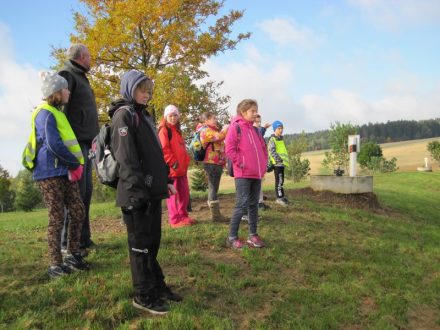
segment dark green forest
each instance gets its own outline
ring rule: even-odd
[[[398,142],[400,141],[413,140],[436,137],[440,137],[440,118],[416,121],[414,120],[407,120],[389,121],[385,123],[370,123],[360,126],[356,126],[357,132],[360,135],[363,142],[371,141],[378,143]],[[308,142],[307,151],[321,150],[330,148],[328,142],[329,129],[310,133],[306,133],[286,134],[284,137],[286,144],[288,144],[304,135]]]

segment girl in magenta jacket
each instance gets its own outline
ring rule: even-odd
[[[230,223],[229,237],[227,239],[227,246],[237,249],[243,248],[244,244],[238,237],[238,233],[240,221],[243,215],[248,211],[249,219],[249,235],[247,242],[249,246],[260,248],[266,246],[257,233],[258,204],[261,185],[261,180],[266,172],[268,157],[266,146],[261,134],[252,126],[258,113],[258,105],[255,100],[245,99],[238,104],[237,109],[237,115],[233,120],[227,134],[225,142],[226,148],[226,155],[232,161],[235,180],[236,192],[236,203]]]

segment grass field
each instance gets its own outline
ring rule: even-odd
[[[393,156],[397,158],[397,165],[400,172],[407,172],[416,171],[418,166],[424,166],[424,158],[426,157],[430,158],[430,154],[427,150],[427,144],[431,141],[440,141],[440,136],[439,138],[435,138],[416,140],[381,144],[381,149],[382,147],[384,157],[390,160]],[[320,174],[321,170],[321,163],[324,158],[324,151],[305,152],[302,157],[309,159],[311,166],[311,174]],[[433,165],[438,169],[438,164],[430,164]]]
[[[88,273],[76,273],[66,278],[50,281],[46,273],[46,212],[42,210],[29,213],[8,213],[0,215],[0,328],[9,329],[337,329],[440,329],[440,172],[427,173],[397,173],[375,176],[373,184],[382,208],[351,207],[336,197],[330,200],[317,199],[296,188],[307,186],[289,183],[289,198],[294,204],[287,209],[268,201],[272,209],[264,213],[259,225],[259,233],[268,243],[268,248],[233,251],[223,246],[228,226],[211,223],[207,218],[207,209],[203,198],[194,201],[194,216],[199,222],[195,226],[173,230],[164,223],[162,245],[159,256],[168,284],[185,297],[183,302],[172,305],[172,312],[162,317],[154,317],[137,311],[131,305],[131,286],[125,232],[119,218],[119,211],[110,204],[95,204],[92,208],[92,228],[97,245],[88,258],[93,267]],[[224,213],[230,214],[235,196],[224,194],[221,198]],[[247,225],[242,223],[240,233],[245,238]]]

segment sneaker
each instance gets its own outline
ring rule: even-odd
[[[285,207],[289,206],[288,205],[288,203],[286,199],[284,198],[277,198],[276,203],[281,205]]]
[[[73,270],[89,270],[90,268],[90,264],[84,260],[80,253],[76,253],[72,254],[68,254],[64,259],[64,263]]]
[[[247,242],[249,246],[257,248],[262,248],[266,246],[265,244],[258,235],[253,235],[248,238]]]
[[[60,264],[62,265],[53,266],[49,266],[48,271],[48,275],[49,275],[51,279],[53,279],[71,274],[72,270],[66,265],[64,264]]]
[[[242,249],[244,246],[243,242],[239,239],[238,238],[231,241],[228,237],[226,240],[226,246],[231,248],[234,249]]]
[[[155,298],[139,296],[135,296],[133,299],[132,303],[134,307],[144,311],[146,311],[152,314],[161,315],[167,314],[170,309],[170,306],[160,298]]]
[[[179,228],[189,226],[191,225],[191,223],[183,221],[181,221],[179,222],[174,224],[170,224],[171,228]]]
[[[243,215],[241,219],[241,221],[246,222],[250,221],[249,220],[249,219],[248,215]]]
[[[179,302],[183,300],[182,296],[174,292],[166,285],[161,287],[158,289],[159,295],[159,297],[164,299],[172,301]]]
[[[184,217],[182,221],[180,222],[186,223],[190,225],[194,225],[196,222],[195,220],[189,217]]]
[[[258,206],[259,210],[264,211],[270,209],[270,207],[264,203],[262,202],[258,204]]]

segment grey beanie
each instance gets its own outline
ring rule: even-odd
[[[66,89],[68,88],[68,84],[66,79],[58,74],[54,72],[40,72],[40,77],[42,81],[42,83],[41,90],[44,98],[46,98],[58,91],[62,89]]]

